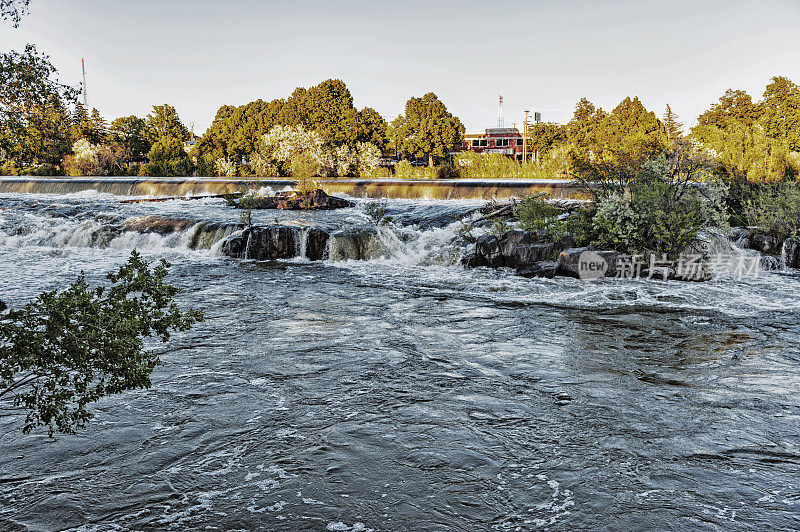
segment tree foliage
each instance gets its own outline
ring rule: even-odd
[[[67,106],[76,99],[78,88],[62,84],[56,78],[56,70],[47,55],[39,53],[34,45],[28,44],[22,53],[14,51],[0,54],[0,158],[13,160],[19,163],[52,162],[68,151],[70,143],[65,133],[68,129],[63,126],[68,121]]]
[[[444,157],[457,146],[461,144],[465,128],[459,119],[450,113],[445,106],[434,93],[429,93],[420,98],[413,97],[408,100],[405,107],[405,113],[396,122],[396,126],[400,155],[420,158],[433,156]]]
[[[164,282],[169,264],[163,261],[152,270],[135,250],[126,264],[116,273],[107,275],[111,286],[90,287],[82,275],[65,290],[43,293],[34,301],[20,308],[0,313],[0,402],[15,412],[21,409],[26,413],[23,431],[27,433],[37,427],[47,427],[49,432],[74,433],[93,417],[87,406],[106,396],[152,385],[150,375],[159,361],[157,355],[144,349],[144,339],[154,336],[164,343],[170,338],[170,331],[184,331],[203,318],[197,310],[180,311],[174,299],[179,290]]]
[[[302,125],[305,130],[316,132],[324,142],[336,147],[346,146],[353,150],[359,143],[369,142],[383,149],[386,142],[386,123],[375,110],[367,107],[357,111],[350,91],[341,80],[329,79],[309,89],[297,88],[288,99],[278,99],[267,102],[260,99],[238,107],[227,105],[220,107],[211,126],[195,145],[192,154],[200,160],[215,161],[221,158],[236,165],[247,163],[258,152],[260,140],[277,126],[293,127]]]
[[[30,0],[0,0],[0,15],[3,20],[10,20],[14,27],[18,27],[22,17],[27,14]]]

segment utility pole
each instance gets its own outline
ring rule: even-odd
[[[527,109],[524,110],[525,116],[524,120],[523,139],[523,164],[527,162],[527,132],[528,116],[531,110]]]
[[[82,66],[83,88],[83,104],[84,108],[88,110],[88,97],[87,92],[86,79],[85,62],[82,57]]]

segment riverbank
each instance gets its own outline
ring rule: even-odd
[[[398,199],[505,199],[543,193],[548,193],[552,199],[566,199],[578,192],[576,183],[570,180],[470,179],[437,180],[397,179],[328,179],[319,181],[320,185],[328,194],[345,194],[352,197]],[[216,178],[181,178],[91,177],[0,177],[0,193],[66,194],[89,190],[119,195],[142,196],[175,196],[236,193],[246,191],[256,185],[279,190],[296,185],[294,180],[280,179],[265,179],[259,180]]]

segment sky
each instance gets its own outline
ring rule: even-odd
[[[484,0],[387,2],[354,0],[323,1],[205,0],[31,0],[30,13],[15,30],[7,22],[0,25],[0,50],[22,50],[28,42],[49,55],[63,82],[78,83],[81,78],[81,57],[86,58],[88,102],[110,120],[125,115],[145,116],[155,103],[175,105],[183,121],[201,135],[221,105],[288,97],[297,86],[309,87],[332,77],[345,81],[358,107],[370,106],[389,120],[401,113],[408,98],[433,91],[471,132],[497,125],[497,96],[503,95],[505,126],[521,126],[525,109],[541,112],[543,121],[567,122],[581,96],[610,112],[625,96],[638,96],[647,108],[661,116],[667,102],[687,127],[728,89],[743,89],[759,100],[770,77],[781,74],[800,84],[800,0]]]

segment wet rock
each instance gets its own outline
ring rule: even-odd
[[[374,231],[364,230],[347,231],[343,230],[334,232],[330,236],[330,242],[328,246],[329,255],[329,259],[333,261],[350,260],[368,260],[386,256],[388,251],[380,239]]]
[[[782,242],[779,238],[769,235],[758,234],[752,236],[750,239],[750,249],[754,249],[763,253],[775,254],[780,252],[782,246]]]
[[[541,261],[517,270],[518,275],[529,278],[543,277],[546,278],[553,278],[556,274],[559,264],[555,261]]]
[[[752,236],[752,232],[746,228],[739,227],[733,229],[730,235],[730,241],[736,246],[741,249],[750,249],[750,240]]]
[[[229,236],[223,242],[221,248],[221,252],[223,255],[235,258],[244,258],[245,245],[246,241],[243,234]]]
[[[298,229],[290,227],[276,227],[251,227],[242,232],[246,237],[246,258],[260,260],[272,260],[292,258],[299,254],[299,246]]]
[[[467,253],[461,260],[462,265],[467,268],[472,268],[482,265],[478,263],[476,252],[472,251]]]
[[[784,242],[783,251],[783,256],[787,267],[794,268],[800,268],[800,240],[793,238],[789,238]]]
[[[474,251],[465,256],[461,263],[468,267],[488,266],[493,268],[506,267],[519,269],[528,267],[542,261],[555,260],[559,252],[571,245],[571,237],[565,237],[555,242],[543,242],[542,240],[549,236],[544,232],[511,230],[506,232],[498,237],[493,235],[485,235],[477,239]]]
[[[504,266],[504,262],[500,245],[498,238],[492,235],[485,235],[477,238],[475,252],[477,266],[486,266],[496,268]]]
[[[301,250],[302,240],[301,230],[293,227],[277,226],[256,227],[252,226],[243,230],[241,234],[230,236],[223,241],[221,250],[224,255],[236,258],[243,258],[259,260],[275,260],[292,258],[298,256]],[[327,238],[315,232],[312,238],[309,230],[309,236],[311,240],[311,254],[320,258],[324,252],[323,238],[327,242]],[[307,242],[305,254],[309,255],[309,247]]]
[[[619,257],[619,253],[615,251],[595,250],[589,247],[582,247],[580,248],[570,248],[563,251],[559,254],[558,261],[558,269],[557,274],[567,276],[588,278],[601,276],[612,277],[616,275],[617,271],[617,264]],[[595,275],[592,265],[594,261],[586,261],[585,258],[590,257],[604,261],[603,275]],[[580,257],[587,252],[583,260]]]
[[[523,231],[509,231],[500,236],[498,240],[504,266],[515,268],[523,268],[545,260],[553,260],[564,247],[563,242],[551,243],[541,242],[542,235],[535,232]]]
[[[327,231],[317,228],[312,228],[307,231],[306,238],[305,253],[307,258],[313,261],[324,260],[328,244],[329,234]]]
[[[153,233],[165,235],[184,230],[191,225],[198,222],[186,219],[173,219],[156,215],[151,215],[142,217],[132,218],[123,222],[122,226],[124,230],[134,231],[142,233]]]

